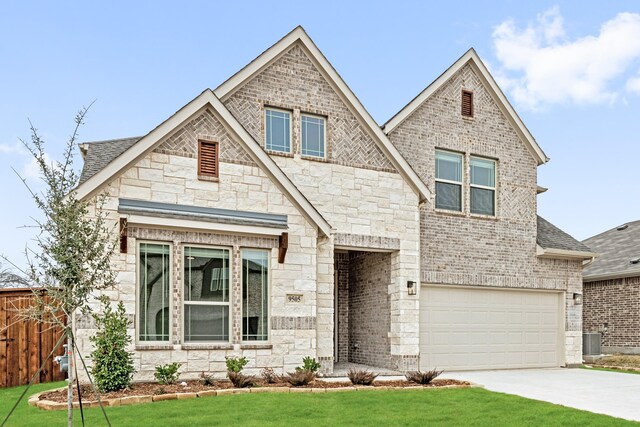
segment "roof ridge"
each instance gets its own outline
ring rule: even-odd
[[[614,231],[618,231],[617,228],[622,226],[624,225],[628,225],[638,223],[640,223],[640,219],[638,220],[630,221],[621,223],[618,225],[606,230],[587,238],[581,241],[584,242],[594,239],[595,238],[603,235],[610,232]]]
[[[140,139],[144,136],[134,136],[130,137],[126,137],[113,139],[109,139],[92,141],[86,141],[79,143],[82,144],[92,144],[110,142],[117,142],[134,139]]]

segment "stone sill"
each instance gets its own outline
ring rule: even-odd
[[[285,152],[278,151],[276,150],[272,150],[264,148],[265,152],[270,155],[272,155],[290,158],[294,158],[294,154],[290,152],[289,153]]]
[[[434,212],[439,215],[445,215],[459,217],[466,217],[468,216],[465,212],[442,209],[434,208]]]
[[[157,350],[172,350],[174,349],[174,345],[136,345],[135,348],[136,351]]]
[[[241,350],[253,350],[268,349],[272,349],[274,345],[265,343],[263,344],[241,344]]]
[[[198,180],[202,181],[215,182],[217,182],[216,183],[220,181],[219,177],[216,177],[204,175],[198,175]]]
[[[233,344],[183,344],[181,347],[182,350],[233,350],[234,348]]]
[[[470,218],[484,220],[494,221],[498,221],[498,217],[496,216],[486,215],[470,213],[469,216]]]

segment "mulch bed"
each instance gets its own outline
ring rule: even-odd
[[[104,393],[100,394],[100,400],[147,395],[154,396],[175,393],[196,393],[208,390],[221,390],[234,388],[230,382],[225,380],[216,380],[213,385],[207,386],[197,379],[170,385],[161,385],[157,383],[133,383],[130,388],[121,391]],[[405,380],[378,380],[373,383],[373,387],[417,387],[434,388],[448,386],[469,386],[470,382],[447,379],[435,379],[429,384],[424,386]],[[295,388],[341,388],[354,386],[349,382],[329,382],[317,380],[307,385]],[[67,402],[67,389],[62,389],[40,394],[39,399],[62,403]],[[91,384],[81,384],[82,402],[97,400]],[[262,387],[293,387],[287,382],[280,382],[267,384],[259,380],[253,388]],[[77,402],[77,387],[74,387],[74,401]]]

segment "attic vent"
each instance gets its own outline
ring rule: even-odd
[[[640,263],[640,258],[633,258],[635,259],[631,259],[630,262],[632,264],[636,264]]]
[[[218,142],[199,140],[198,165],[198,176],[213,177],[217,178],[219,173],[218,168],[219,167],[218,160]]]
[[[462,116],[467,117],[473,117],[473,92],[465,90],[463,90],[462,93],[461,112]]]
[[[618,231],[620,231],[624,230],[628,228],[628,224],[623,224],[625,225],[622,225],[618,227],[617,228]]]

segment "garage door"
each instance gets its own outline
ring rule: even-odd
[[[557,292],[506,290],[450,287],[422,286],[420,300],[420,362],[422,370],[434,368],[452,370],[519,368],[534,367],[552,367],[561,365],[560,350],[563,336],[561,332],[562,316],[562,294]]]

